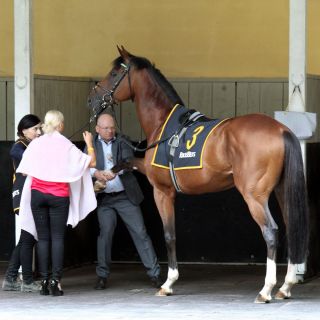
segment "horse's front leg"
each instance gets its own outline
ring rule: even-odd
[[[175,283],[179,276],[176,254],[176,245],[175,222],[174,204],[175,196],[175,190],[166,190],[165,193],[155,187],[154,190],[154,195],[155,201],[161,217],[163,224],[164,232],[164,236],[166,244],[168,257],[168,273],[166,282],[161,286],[161,288],[156,295],[160,296],[164,296],[171,295],[173,292],[172,286]]]

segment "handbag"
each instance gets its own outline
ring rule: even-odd
[[[274,118],[286,126],[296,135],[299,140],[304,140],[308,139],[312,137],[316,129],[317,121],[317,113],[305,112],[289,111],[274,111]],[[299,86],[295,86],[290,100],[288,106],[290,105],[290,101],[292,101],[293,97],[298,94],[304,105],[304,103],[300,88]]]

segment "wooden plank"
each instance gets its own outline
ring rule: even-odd
[[[260,112],[268,115],[272,117],[274,117],[274,111],[283,109],[282,108],[283,100],[283,87],[282,82],[277,83],[275,82],[272,82],[268,83],[260,83]]]
[[[309,139],[308,142],[318,142],[320,138],[319,122],[320,104],[320,80],[312,78],[312,79],[308,78],[307,80],[307,84],[306,89],[307,89],[306,96],[307,101],[306,102],[306,111],[310,112],[314,112],[317,113],[317,126],[316,131],[312,139]]]
[[[70,81],[54,79],[35,79],[35,113],[43,119],[48,110],[56,109],[62,112],[65,118],[65,129],[64,134],[68,137],[72,135],[88,122],[90,117],[90,112],[86,105],[86,101],[89,90],[89,82],[81,81]],[[82,131],[90,129],[88,126],[72,137],[72,141],[82,141]]]
[[[136,141],[140,141],[141,139],[141,129],[139,121],[136,113],[136,109],[134,104],[130,101],[126,101],[126,102],[121,103],[121,132],[124,134],[129,136],[131,140]]]
[[[189,82],[187,81],[173,81],[175,80],[171,81],[171,82],[173,86],[184,103],[185,107],[189,107],[190,104],[189,99]]]
[[[212,88],[213,95],[212,102],[212,110],[211,117],[221,119],[229,117],[234,117],[236,112],[235,111],[235,82],[217,82],[219,81],[213,83]]]
[[[64,114],[65,123],[64,136],[69,137],[75,133],[80,127],[75,128],[75,118],[79,112],[72,104],[72,89],[73,81],[55,81],[50,84],[53,86],[53,89],[56,93],[53,100],[53,109],[56,109],[60,111]],[[72,138],[73,141],[82,140],[82,138],[79,139],[79,134],[78,134]]]
[[[6,85],[7,87],[7,82],[5,81],[0,81],[0,140],[1,140],[5,141],[7,138],[6,134],[7,130],[7,120],[6,122],[7,116],[7,105],[6,107],[7,93],[6,95],[7,90]]]
[[[191,81],[189,85],[189,108],[194,109],[195,109],[208,116],[209,117],[211,116],[212,96],[212,86],[211,82],[193,82]]]
[[[70,110],[69,115],[72,122],[72,134],[80,129],[82,129],[71,139],[78,142],[83,140],[82,132],[85,130],[90,130],[89,122],[90,118],[90,112],[87,106],[87,98],[89,90],[89,83],[77,81],[73,81],[71,84],[71,104],[69,110]]]
[[[281,110],[285,110],[287,108],[288,104],[288,93],[289,87],[288,82],[284,82],[283,85],[283,104],[282,102],[283,109]]]
[[[35,79],[34,82],[34,88],[35,92],[34,99],[34,113],[40,117],[43,121],[46,112],[51,109],[53,109],[53,103],[51,100],[53,95],[54,98],[55,93],[52,92],[52,89],[50,85],[50,80],[40,79]]]
[[[7,81],[7,140],[10,141],[14,141],[16,138],[15,117],[14,110],[14,83],[13,81],[9,81],[8,83]]]
[[[251,82],[238,82],[237,85],[236,108],[236,116],[246,115],[247,114],[256,113],[260,112],[260,105],[259,107],[260,99],[260,87],[259,83]]]

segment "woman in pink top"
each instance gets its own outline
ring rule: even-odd
[[[79,221],[85,218],[97,206],[89,168],[96,166],[96,159],[92,143],[92,135],[88,131],[82,134],[87,147],[88,155],[81,151],[60,133],[64,130],[64,118],[62,113],[56,110],[50,110],[45,117],[43,127],[44,135],[29,145],[22,159],[17,171],[27,175],[27,177],[22,194],[21,201],[25,204],[20,212],[22,228],[38,238],[38,259],[39,271],[42,279],[40,295],[49,295],[49,288],[53,296],[63,295],[60,281],[62,276],[64,251],[64,240],[67,223],[75,227]],[[51,251],[52,276],[49,284],[49,255]]]

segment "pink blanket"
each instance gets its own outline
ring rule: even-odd
[[[37,234],[30,206],[31,196],[31,187],[32,177],[51,182],[65,182],[69,183],[70,189],[70,204],[67,224],[74,227],[92,211],[96,208],[97,204],[89,168],[91,157],[83,153],[72,143],[57,131],[51,134],[46,134],[32,141],[24,153],[17,171],[27,175],[27,178],[22,193],[20,207],[20,214],[21,228],[33,234],[37,240]]]

